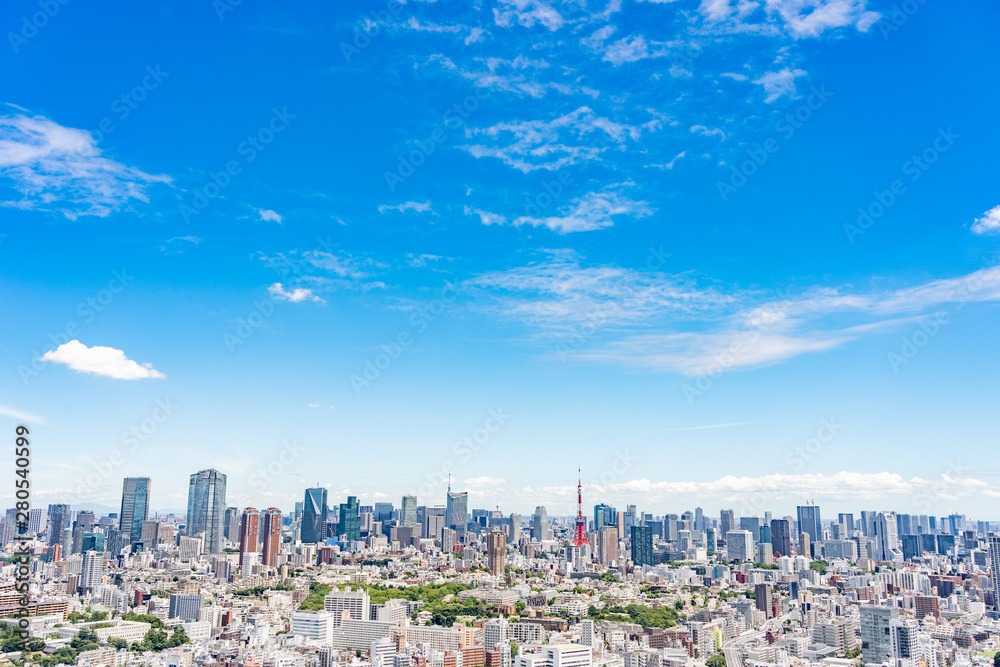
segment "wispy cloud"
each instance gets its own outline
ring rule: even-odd
[[[576,199],[567,207],[561,208],[557,215],[542,217],[521,216],[513,221],[514,226],[528,225],[536,227],[542,226],[561,234],[596,230],[612,226],[616,217],[624,217],[641,218],[651,215],[652,211],[646,202],[633,200],[622,194],[623,187],[633,184],[620,184],[608,187],[601,191],[593,192]]]
[[[764,88],[766,94],[765,103],[771,103],[782,97],[795,97],[796,93],[795,79],[802,76],[806,75],[805,70],[785,68],[779,71],[769,72],[752,82],[755,84],[760,85]]]
[[[153,183],[168,183],[172,180],[166,175],[152,175],[109,158],[98,147],[92,135],[86,131],[62,126],[45,117],[17,114],[0,117],[0,175],[22,194],[20,199],[3,201],[2,205],[15,208],[56,212],[72,220],[85,216],[105,217],[120,210],[134,200],[148,202],[147,188]]]
[[[18,410],[8,406],[0,405],[0,415],[10,417],[16,420],[37,424],[42,424],[43,420],[42,417],[29,413]]]
[[[379,213],[384,213],[392,211],[403,213],[409,211],[413,211],[421,213],[426,212],[433,212],[430,201],[421,202],[413,201],[409,201],[398,205],[380,205],[378,208]]]

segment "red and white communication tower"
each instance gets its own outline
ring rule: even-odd
[[[589,544],[586,532],[586,524],[582,509],[582,479],[579,475],[580,472],[578,468],[578,509],[576,521],[575,534],[573,545],[578,546]]]

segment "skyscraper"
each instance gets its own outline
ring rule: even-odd
[[[195,537],[199,535],[203,536],[203,553],[209,554],[223,552],[223,530],[226,502],[226,476],[215,469],[204,469],[190,476],[188,505],[185,532],[187,537]]]
[[[72,536],[71,553],[76,554],[82,552],[83,533],[90,532],[92,527],[96,522],[96,518],[94,512],[89,510],[78,511],[73,523]]]
[[[902,552],[900,552],[895,512],[879,512],[874,521],[874,532],[873,537],[875,544],[874,560],[881,561],[903,560]]]
[[[264,511],[262,515],[261,526],[261,537],[263,542],[262,557],[262,563],[269,567],[275,567],[276,557],[279,552],[282,540],[281,534],[282,515],[280,509],[271,507]]]
[[[357,541],[361,539],[360,532],[360,512],[358,502],[356,496],[349,496],[346,503],[340,504],[339,509],[338,535],[343,535],[347,541]]]
[[[468,513],[468,492],[454,492],[448,491],[445,518],[445,525],[463,535],[467,531]]]
[[[224,516],[224,527],[223,531],[225,538],[233,542],[239,541],[239,532],[241,520],[241,513],[238,507],[227,507]]]
[[[791,525],[789,521],[785,519],[772,519],[770,526],[772,551],[775,555],[790,556],[792,552]]]
[[[640,567],[644,565],[653,565],[653,550],[652,529],[647,526],[631,526],[631,554],[632,560],[635,566]]]
[[[49,532],[48,539],[48,545],[63,545],[64,541],[67,518],[70,512],[70,506],[66,504],[49,504],[48,509]]]
[[[994,603],[997,610],[1000,610],[1000,535],[993,535],[988,538],[989,553],[993,576],[991,577],[994,591]]]
[[[860,610],[860,629],[862,644],[863,659],[865,664],[881,664],[891,662],[892,652],[891,621],[898,617],[898,609],[894,607],[881,607],[870,605],[861,605]]]
[[[119,517],[119,530],[130,535],[130,541],[139,541],[142,527],[142,522],[148,519],[149,497],[151,489],[151,481],[149,477],[126,477],[123,482],[122,502]]]
[[[306,489],[303,506],[301,529],[301,542],[306,543],[320,543],[326,541],[326,519],[328,511],[327,498],[327,489],[318,486],[313,488]]]
[[[400,516],[400,525],[409,527],[418,525],[417,513],[417,497],[414,495],[406,495],[402,497]]]
[[[736,525],[734,515],[734,510],[728,509],[730,510],[721,510],[720,515],[719,533],[726,539],[729,532],[735,529]]]
[[[242,516],[239,539],[240,564],[244,564],[244,558],[247,553],[256,553],[259,540],[259,534],[260,514],[257,508],[247,507],[244,511]]]
[[[506,545],[506,534],[497,530],[487,533],[487,560],[488,568],[493,575],[498,576],[503,576],[505,569]]]
[[[810,543],[815,543],[823,540],[823,534],[821,520],[820,510],[819,506],[813,505],[808,505],[804,506],[798,506],[797,511],[798,516],[799,532],[804,532],[808,534],[810,538]]]
[[[552,536],[545,506],[537,506],[533,516],[532,531],[532,537],[539,542],[550,540]]]

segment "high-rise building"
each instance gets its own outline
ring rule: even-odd
[[[66,504],[50,504],[48,507],[48,543],[50,546],[55,545],[63,545],[65,538],[65,532],[67,520],[70,512],[70,506]]]
[[[770,525],[772,552],[775,557],[782,556],[790,556],[792,551],[791,525],[787,519],[772,519]]]
[[[356,496],[348,496],[347,503],[343,503],[339,505],[338,535],[343,535],[347,541],[357,541],[361,539],[360,522],[360,512],[358,502]]]
[[[537,506],[534,513],[532,523],[532,538],[537,542],[547,541],[552,539],[551,529],[549,523],[545,506]]]
[[[720,515],[720,533],[724,538],[729,539],[725,536],[736,527],[735,520],[734,510],[728,509],[730,510],[721,510]]]
[[[401,500],[400,523],[403,526],[414,527],[418,525],[417,514],[417,497],[414,495],[404,495]]]
[[[598,558],[602,564],[609,566],[618,559],[618,545],[619,539],[617,526],[602,526],[598,531],[597,548],[598,546]]]
[[[797,513],[799,532],[804,532],[808,534],[810,538],[810,543],[815,543],[823,540],[823,534],[820,510],[819,506],[813,505],[797,506]]]
[[[119,530],[130,535],[130,541],[139,541],[143,521],[148,520],[149,499],[151,488],[151,481],[149,477],[125,477],[123,483],[121,510],[119,516]]]
[[[594,530],[597,531],[604,526],[608,526],[617,525],[617,512],[615,508],[606,504],[602,503],[594,506]]]
[[[870,605],[861,605],[860,610],[860,625],[863,659],[865,664],[875,664],[892,663],[893,650],[892,646],[891,621],[898,617],[898,609],[894,607],[881,607]]]
[[[853,514],[849,513],[839,513],[838,516],[838,523],[844,526],[847,532],[848,536],[855,530],[854,519]]]
[[[247,553],[256,553],[258,548],[259,538],[260,513],[256,508],[248,507],[244,511],[242,517],[239,538],[239,544],[240,564],[244,564],[244,558]]]
[[[653,548],[652,531],[650,527],[646,526],[631,526],[631,557],[633,562],[636,567],[640,567],[644,565],[653,565]]]
[[[318,486],[305,490],[302,514],[301,531],[301,542],[306,543],[323,543],[326,539],[326,521],[328,512],[327,497],[327,489]]]
[[[204,469],[190,476],[188,505],[186,521],[185,535],[190,537],[203,536],[203,554],[221,553],[223,549],[223,528],[226,503],[226,475],[214,469]]]
[[[88,510],[78,511],[73,523],[72,536],[71,553],[74,554],[82,553],[83,534],[90,531],[97,521],[93,511]]]
[[[468,519],[468,492],[454,492],[448,491],[445,516],[445,525],[462,535],[466,532]]]
[[[804,531],[799,533],[799,537],[798,554],[807,557],[811,557],[811,546],[812,544],[809,533]]]
[[[102,554],[105,550],[105,536],[103,533],[93,532],[84,532],[82,539],[82,552],[86,553],[90,551],[96,551]]]
[[[227,507],[224,516],[224,527],[223,531],[224,537],[232,542],[237,542],[239,538],[239,533],[241,521],[241,513],[238,507]]]
[[[881,561],[900,561],[904,559],[901,550],[900,552],[895,512],[879,512],[875,518],[873,539],[875,543],[874,554],[874,560]]]
[[[756,556],[754,545],[753,535],[749,531],[743,530],[731,530],[726,534],[727,556],[727,560],[734,562],[752,562]]]
[[[276,557],[279,552],[282,541],[281,536],[282,515],[280,509],[272,507],[264,511],[261,518],[261,527],[260,531],[263,544],[262,553],[262,563],[266,566],[271,567],[275,567]]]
[[[100,583],[104,574],[104,560],[102,551],[92,550],[83,554],[83,559],[81,568],[80,587],[86,589],[91,589]]]
[[[498,576],[503,576],[505,569],[506,545],[506,534],[497,530],[488,533],[486,542],[487,552],[487,560],[488,568],[493,575]]]
[[[991,535],[988,539],[989,550],[992,570],[992,582],[994,591],[994,604],[997,610],[1000,610],[1000,535]]]

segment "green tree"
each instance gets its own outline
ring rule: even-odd
[[[117,638],[117,637],[110,636],[108,639],[108,643],[113,646],[118,650],[124,649],[128,647],[128,643],[127,640]]]
[[[707,667],[726,667],[726,661],[725,656],[721,653],[717,653],[707,658],[706,663]]]
[[[827,563],[820,561],[812,561],[810,564],[810,569],[818,572],[821,574],[826,574],[828,567]]]
[[[996,652],[993,658],[994,667],[1000,667],[1000,651]]]

